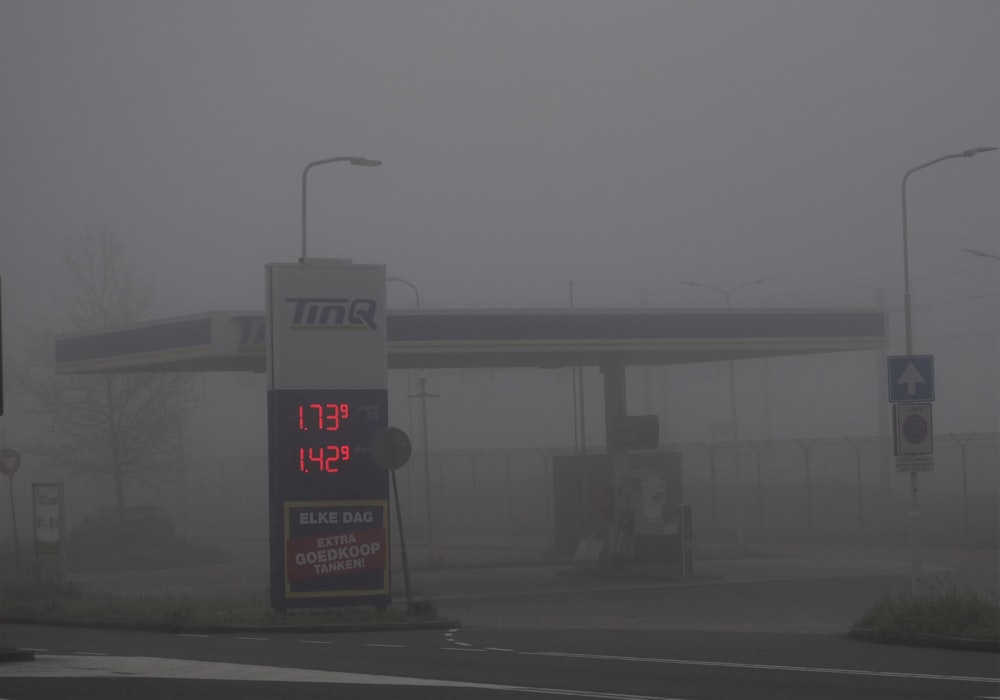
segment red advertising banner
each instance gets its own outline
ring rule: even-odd
[[[377,527],[349,532],[340,532],[289,539],[286,546],[287,558],[287,579],[293,582],[362,572],[381,571],[386,567],[386,533],[384,528]]]
[[[281,564],[285,600],[294,600],[298,604],[318,606],[334,601],[350,600],[380,603],[390,594],[390,575],[388,502],[383,500],[287,501],[284,505],[283,551],[278,560]]]

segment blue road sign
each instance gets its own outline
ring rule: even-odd
[[[911,355],[907,356],[887,356],[889,398],[889,402],[922,402],[933,401],[935,397],[934,380],[933,355]]]

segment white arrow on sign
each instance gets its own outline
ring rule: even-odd
[[[908,395],[913,396],[917,394],[917,384],[926,384],[926,380],[913,363],[910,363],[901,374],[896,384],[903,384],[907,385],[907,391]]]

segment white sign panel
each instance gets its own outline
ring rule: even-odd
[[[933,471],[935,465],[933,455],[919,455],[897,456],[895,459],[896,472],[926,472]]]
[[[267,288],[267,358],[270,389],[385,389],[387,385],[387,363],[385,313],[385,265],[353,265],[348,262],[311,259],[301,263],[274,263],[266,266]]]
[[[54,554],[59,553],[63,535],[62,504],[62,485],[58,483],[32,483],[33,499],[34,539],[36,552]]]
[[[932,403],[902,403],[894,405],[895,419],[895,454],[899,456],[920,455],[928,455],[933,453]]]

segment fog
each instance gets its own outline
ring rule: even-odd
[[[298,260],[302,169],[311,161],[345,154],[380,159],[379,168],[323,167],[309,176],[309,255],[380,264],[418,287],[424,308],[553,308],[576,307],[719,308],[723,295],[689,281],[727,289],[765,278],[733,295],[734,308],[887,308],[891,354],[903,354],[901,179],[908,170],[939,156],[1000,143],[1000,5],[994,2],[738,0],[702,2],[564,0],[491,2],[429,0],[382,2],[32,2],[0,0],[0,268],[7,366],[23,347],[17,329],[64,330],[67,287],[59,259],[68,240],[86,231],[108,230],[126,242],[134,273],[153,287],[153,318],[218,310],[262,310],[265,263]],[[975,527],[994,530],[999,380],[1000,250],[1000,154],[945,161],[909,181],[909,246],[915,350],[936,356],[935,428],[943,435],[989,434],[972,459],[984,509]],[[483,486],[497,512],[481,527],[490,536],[533,535],[547,527],[551,479],[543,455],[575,447],[572,375],[565,370],[431,371],[429,430],[438,469],[460,471],[477,449],[489,454],[474,468],[511,477],[531,497],[521,529],[504,520],[507,481]],[[771,482],[797,483],[802,458],[795,440],[883,440],[864,456],[864,484],[905,494],[904,478],[886,471],[884,353],[858,353],[736,362],[740,437],[770,443]],[[139,491],[135,500],[162,503],[187,530],[233,535],[241,512],[265,512],[265,467],[263,427],[264,378],[220,375],[200,378],[203,399],[189,447],[195,503],[176,485]],[[690,494],[701,514],[710,508],[704,448],[729,415],[728,367],[708,363],[629,371],[630,409],[660,415],[662,447],[683,452]],[[817,483],[842,485],[851,504],[855,456],[849,442],[827,442]],[[391,422],[417,434],[412,373],[394,372],[390,380]],[[604,442],[599,374],[586,370],[588,445],[597,450]],[[955,470],[929,476],[929,488],[946,499],[945,522],[961,509]],[[792,534],[801,523],[801,492],[794,493],[770,533]],[[718,454],[724,500],[736,494],[732,449]],[[2,420],[7,443],[28,429],[14,399]],[[439,497],[468,506],[471,486],[443,478]],[[411,289],[389,285],[390,308],[412,307]],[[79,515],[102,493],[80,485]],[[710,534],[731,537],[724,506]],[[34,477],[53,478],[58,465],[36,464]],[[852,529],[855,523],[830,516],[827,530]],[[442,514],[456,534],[468,522]],[[741,462],[753,465],[753,450],[743,447]]]

